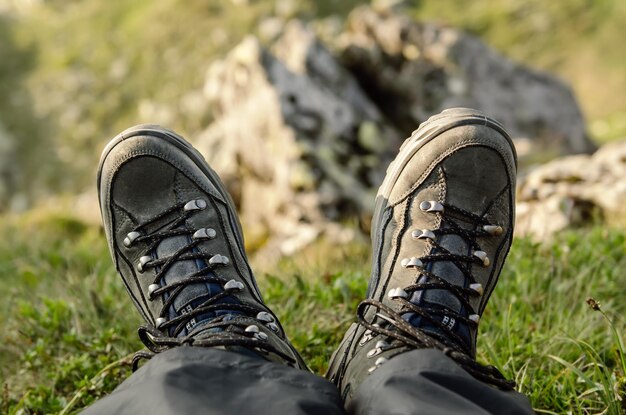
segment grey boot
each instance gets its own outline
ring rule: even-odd
[[[147,324],[139,329],[139,336],[150,352],[139,353],[138,357],[145,357],[181,345],[219,348],[236,351],[304,369],[306,365],[290,343],[277,319],[263,301],[246,257],[241,229],[233,203],[217,175],[191,145],[175,133],[153,125],[140,125],[125,131],[112,140],[103,151],[98,174],[98,190],[105,232],[113,260],[131,297]]]
[[[372,225],[373,267],[366,300],[359,305],[357,312],[359,322],[352,325],[332,358],[327,377],[337,385],[348,405],[354,393],[366,377],[395,356],[416,349],[429,348],[441,350],[476,378],[504,389],[512,389],[513,383],[506,380],[495,368],[483,366],[475,362],[476,338],[480,317],[495,286],[510,246],[513,234],[516,156],[512,142],[500,124],[476,110],[458,108],[447,110],[423,123],[403,145],[378,192]]]

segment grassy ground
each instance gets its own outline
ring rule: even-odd
[[[139,321],[113,269],[101,230],[60,215],[54,216],[33,213],[17,218],[0,219],[0,232],[7,236],[0,241],[0,372],[4,384],[0,399],[0,413],[18,414],[73,413],[110,391],[129,374],[129,356],[141,347],[134,332]],[[540,245],[517,239],[499,284],[483,319],[479,344],[479,360],[496,364],[507,376],[516,379],[521,391],[529,395],[537,412],[559,414],[624,413],[626,394],[624,351],[617,338],[626,332],[624,289],[626,282],[623,231],[598,228],[563,233],[551,244]],[[266,299],[281,319],[292,339],[315,372],[323,373],[328,358],[353,318],[353,310],[367,287],[369,248],[359,243],[337,248],[320,243],[296,258],[285,260],[258,279]],[[590,296],[600,301],[603,312],[594,311],[585,302]]]

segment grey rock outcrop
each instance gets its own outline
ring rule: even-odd
[[[402,15],[361,6],[351,14],[345,32],[338,37],[337,45],[343,65],[356,76],[369,94],[391,120],[405,132],[411,131],[422,121],[448,107],[462,106],[480,109],[504,124],[516,142],[520,156],[549,152],[555,155],[591,152],[594,148],[586,133],[584,119],[570,88],[555,77],[517,64],[497,53],[475,37],[455,29],[432,23],[418,23]]]
[[[584,121],[569,88],[551,76],[526,69],[502,57],[473,37],[449,28],[428,24],[418,24],[400,15],[361,7],[353,13],[346,29],[333,43],[335,53],[331,53],[318,39],[310,28],[297,21],[288,24],[270,47],[264,47],[257,38],[249,37],[222,60],[212,64],[207,73],[203,95],[215,121],[194,139],[194,143],[223,178],[237,203],[250,247],[277,255],[293,253],[321,235],[340,240],[355,236],[340,224],[358,219],[363,230],[368,228],[376,190],[383,178],[387,167],[406,135],[429,116],[451,106],[472,106],[484,110],[504,123],[511,132],[521,154],[538,151],[565,154],[589,151],[593,148],[585,133]]]
[[[262,47],[256,39],[248,38],[220,62],[215,63],[208,71],[205,92],[217,120],[194,141],[225,181],[234,196],[251,245],[261,244],[271,235],[270,251],[285,254],[292,253],[323,233],[334,238],[346,236],[337,223],[356,217],[368,218],[371,214],[376,188],[383,178],[385,170],[400,143],[398,134],[385,123],[382,115],[353,78],[315,38],[312,34],[295,22],[288,29],[283,39],[276,44],[274,53]]]
[[[526,235],[538,239],[546,239],[556,232],[575,226],[585,225],[601,219],[616,220],[623,220],[626,210],[626,142],[621,141],[604,145],[593,155],[576,155],[563,157],[536,168],[520,181],[518,191],[517,223],[516,227],[518,235]]]

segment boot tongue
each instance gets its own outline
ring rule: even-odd
[[[413,293],[417,300],[422,300],[430,304],[441,306],[447,308],[456,312],[460,312],[462,304],[455,295],[451,294],[448,290],[436,289]],[[436,261],[430,267],[430,272],[444,279],[451,284],[457,286],[464,287],[465,283],[465,277],[461,270],[451,261]],[[459,235],[443,235],[438,242],[440,246],[448,250],[450,253],[458,255],[468,255],[469,249],[469,245]],[[425,282],[426,277],[422,276],[419,282]],[[434,252],[436,254],[443,252]]]
[[[168,320],[191,311],[215,295],[223,291],[222,284],[201,282],[187,285],[176,295],[172,304],[167,311]],[[161,286],[168,285],[185,279],[192,274],[207,267],[206,262],[201,259],[177,260],[169,267],[160,282]],[[160,242],[155,250],[156,258],[167,258],[192,242],[188,235],[181,235],[167,238]],[[177,336],[182,337],[193,331],[198,331],[201,325],[207,324],[217,316],[238,313],[230,310],[218,310],[198,315],[188,321],[184,329]],[[230,296],[218,301],[218,303],[238,303],[234,297]],[[216,276],[211,270],[205,275]],[[168,300],[170,293],[164,295],[164,299]],[[174,332],[174,326],[170,330],[170,335]]]
[[[464,348],[470,349],[471,340],[468,325],[449,315],[449,310],[461,315],[466,315],[467,312],[458,298],[448,290],[438,289],[414,291],[409,300],[416,305],[438,310],[433,316],[462,338],[465,343]],[[437,261],[430,264],[428,270],[433,274],[442,278],[451,284],[460,287],[465,287],[466,279],[462,271],[452,261]],[[457,235],[451,234],[442,236],[437,243],[454,255],[469,255],[470,245],[461,237]],[[413,313],[405,313],[402,317],[411,324],[426,331],[434,332],[446,336],[445,332],[417,314]],[[427,283],[429,278],[423,275],[418,278],[418,283]],[[431,254],[440,254],[444,252],[435,249]]]

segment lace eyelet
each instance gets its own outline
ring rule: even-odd
[[[422,211],[430,213],[436,212],[440,212],[440,213],[444,212],[444,207],[440,202],[434,201],[422,201],[419,206]]]
[[[242,291],[245,288],[244,284],[239,281],[232,279],[230,280],[224,284],[223,288],[226,290]]]
[[[389,348],[390,345],[386,342],[381,340],[376,343],[375,347],[368,352],[367,355],[368,358],[372,358],[378,355],[384,351]]]
[[[369,350],[368,352],[366,356],[368,357],[366,358],[372,358],[381,353],[381,350],[376,348]]]
[[[380,366],[387,362],[388,360],[387,358],[383,357],[379,357],[375,362],[375,366],[371,367],[368,369],[368,373],[372,373],[374,371]]]
[[[141,273],[142,273],[146,270],[145,269],[146,264],[152,260],[152,257],[150,256],[142,256],[141,258],[140,256],[139,262],[137,266],[137,270]]]
[[[141,233],[137,232],[138,231],[135,231],[128,233],[124,240],[123,241],[123,245],[128,248],[132,245],[137,238],[141,236]]]
[[[372,339],[373,337],[371,333],[371,331],[366,331],[361,338],[360,342],[359,340],[359,345],[363,346],[364,345]]]
[[[250,325],[246,327],[244,331],[249,334],[255,334],[260,332],[260,331],[257,325]]]
[[[478,283],[472,283],[474,284],[470,284],[469,288],[474,291],[474,292],[480,296],[482,296],[484,292],[484,288],[483,288],[482,284]]]
[[[404,258],[401,262],[401,266],[405,268],[419,268],[423,267],[423,263],[420,259],[415,257],[410,257],[412,258]]]
[[[504,229],[500,226],[496,225],[483,225],[483,230],[488,233],[492,236],[498,236],[502,234]]]
[[[205,209],[207,206],[207,202],[203,199],[196,199],[190,201],[186,203],[183,209],[186,212]]]
[[[359,345],[362,346],[364,345],[375,337],[374,333],[370,330],[368,329],[366,330],[365,330],[359,342]],[[377,328],[381,326],[378,323],[374,323],[373,326],[377,327]]]
[[[408,293],[403,289],[399,287],[398,287],[391,289],[388,293],[388,297],[391,299],[401,298],[405,298],[405,299],[409,297]]]
[[[148,298],[151,302],[153,299],[152,294],[158,289],[161,287],[157,284],[150,284],[148,288],[148,292],[149,296]]]
[[[413,230],[411,234],[412,238],[415,239],[419,240],[428,239],[433,241],[436,239],[436,235],[432,231],[427,229],[422,229],[424,230]]]
[[[256,315],[256,319],[262,322],[267,323],[272,323],[276,320],[275,319],[270,313],[263,311],[261,312],[260,312]]]
[[[218,264],[221,265],[228,265],[229,263],[229,258],[225,256],[218,254],[216,254],[209,259],[209,264],[214,265]]]
[[[217,234],[215,230],[211,228],[201,228],[194,232],[192,239],[197,240],[210,240],[215,238]]]
[[[251,335],[256,339],[258,340],[265,341],[268,339],[268,335],[264,332],[260,331],[257,325],[249,325],[244,330],[246,334]]]
[[[490,260],[488,257],[486,252],[482,251],[474,251],[473,254],[476,257],[481,260],[484,267],[488,267],[490,264]]]

